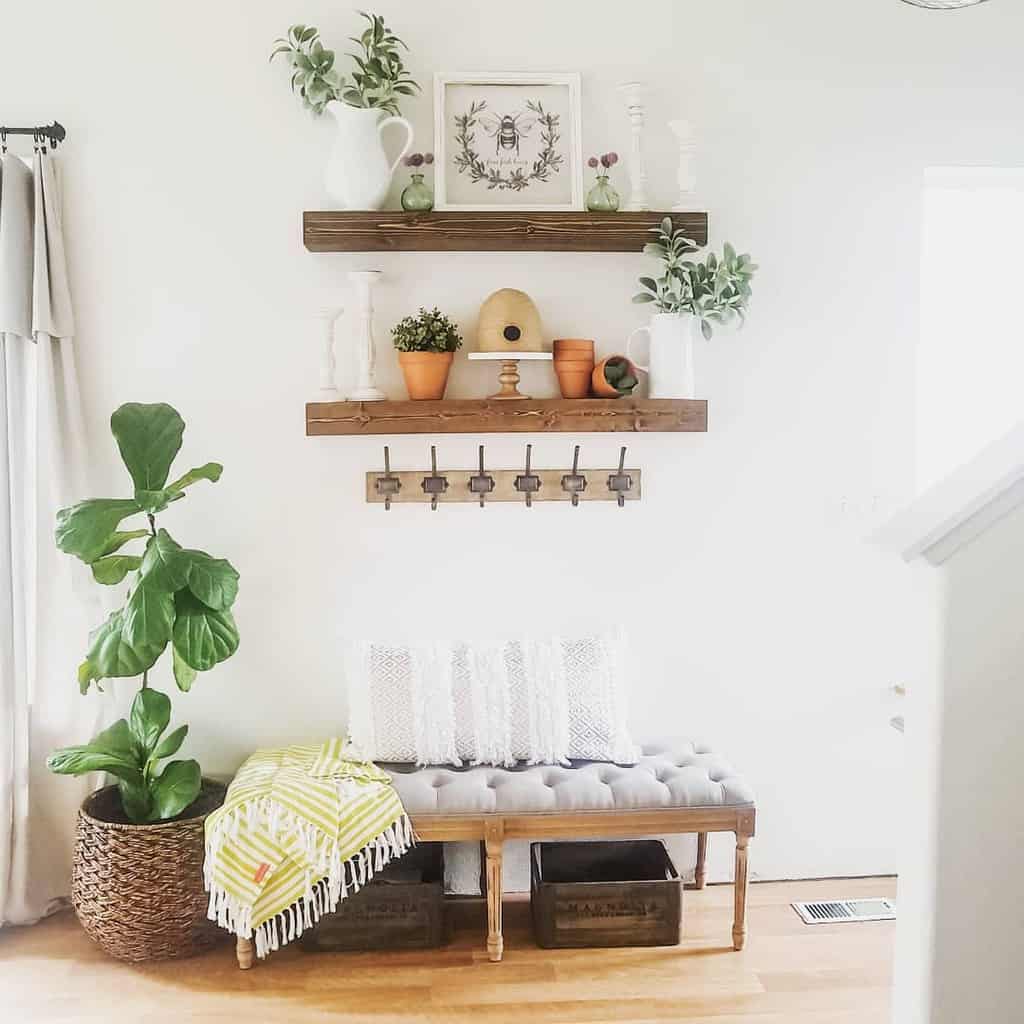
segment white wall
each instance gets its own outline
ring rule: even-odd
[[[637,735],[700,734],[728,751],[759,789],[760,819],[753,871],[762,877],[888,872],[896,866],[900,740],[886,725],[885,687],[914,673],[922,645],[914,576],[862,538],[912,491],[913,378],[921,168],[932,163],[1020,163],[1024,141],[999,127],[1016,113],[1024,76],[1016,50],[1024,20],[1018,4],[989,4],[963,15],[934,15],[891,0],[651,1],[639,6],[524,0],[514,6],[444,0],[379,5],[412,49],[414,70],[425,85],[434,69],[577,68],[584,74],[584,150],[627,149],[627,127],[614,84],[638,76],[650,82],[650,185],[660,204],[671,202],[675,165],[666,120],[685,114],[697,123],[713,236],[753,251],[762,266],[749,328],[700,351],[697,378],[711,405],[708,435],[631,437],[631,461],[645,469],[645,501],[632,508],[395,509],[389,515],[362,502],[362,473],[381,462],[377,440],[304,438],[303,405],[318,381],[313,308],[343,299],[345,270],[376,265],[388,275],[380,296],[380,332],[419,303],[439,304],[470,330],[480,301],[497,286],[522,286],[536,297],[550,335],[592,335],[607,353],[644,317],[629,301],[642,257],[464,255],[312,256],[301,247],[300,211],[325,205],[320,179],[331,128],[310,121],[289,94],[285,68],[266,65],[271,41],[295,20],[316,24],[342,49],[356,16],[327,0],[153,4],[38,2],[4,12],[0,92],[4,121],[62,120],[70,134],[62,154],[87,410],[99,489],[121,486],[104,420],[122,400],[170,400],[189,421],[183,460],[221,459],[227,470],[217,488],[199,488],[165,517],[181,540],[230,557],[242,572],[240,654],[176,703],[193,728],[191,747],[209,770],[231,769],[256,745],[315,738],[344,725],[336,671],[344,637],[366,630],[467,632],[497,622],[516,627],[614,619],[628,627],[639,655],[632,701]],[[538,465],[564,465],[573,437],[487,438],[491,465],[516,466],[529,439]],[[482,395],[491,375],[460,360],[452,383],[455,396]],[[424,466],[429,438],[392,440],[395,467]],[[442,438],[444,465],[470,465],[477,438]],[[610,462],[616,438],[582,438],[588,465]],[[729,843],[712,844],[712,875],[731,871]],[[429,148],[430,100],[408,106]],[[553,393],[553,380],[531,372],[525,381],[538,394]],[[384,386],[400,394],[396,365],[384,355]],[[68,700],[75,700],[75,650],[69,653]]]
[[[943,570],[946,593],[946,638],[943,662],[943,702],[938,793],[937,864],[934,909],[934,956],[931,967],[933,1023],[950,1024],[970,1019],[989,1021],[1020,1019],[1021,1005],[1018,976],[1024,939],[1024,885],[1020,870],[1020,839],[1024,832],[1024,809],[1019,794],[1024,765],[1020,733],[1024,715],[1024,631],[1021,627],[1021,610],[1024,606],[1024,508],[1019,508],[954,557]]]

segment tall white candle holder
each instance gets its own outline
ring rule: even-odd
[[[351,401],[382,401],[387,396],[375,386],[376,351],[373,330],[373,290],[381,278],[382,272],[373,270],[351,271],[348,276],[353,285],[355,293],[355,313],[357,317],[356,332],[356,348],[358,359],[358,386],[346,397]]]
[[[643,148],[643,132],[645,124],[645,108],[643,97],[647,89],[641,82],[627,82],[618,87],[624,99],[631,128],[631,144],[629,168],[631,193],[625,209],[631,211],[645,211],[650,209],[647,193],[647,178]]]
[[[322,402],[332,402],[340,399],[335,377],[336,363],[334,348],[334,323],[344,312],[343,307],[322,307],[314,314],[319,323],[319,338],[321,347],[320,378],[318,393],[318,400]]]
[[[688,120],[680,120],[669,121],[668,126],[676,138],[679,150],[679,162],[677,176],[677,182],[679,190],[679,198],[672,210],[678,212],[694,212],[700,209],[697,193],[697,178],[695,162],[696,143],[692,125]]]

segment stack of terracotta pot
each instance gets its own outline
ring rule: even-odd
[[[554,339],[553,344],[553,356],[554,366],[563,398],[571,399],[586,398],[590,393],[592,376],[595,364],[594,341],[589,339]]]

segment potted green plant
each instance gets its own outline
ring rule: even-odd
[[[649,374],[649,395],[653,398],[696,398],[693,362],[693,343],[698,330],[705,340],[712,339],[714,326],[743,321],[751,298],[751,281],[758,267],[747,254],[737,254],[732,245],[725,243],[722,254],[708,253],[702,260],[687,258],[700,248],[666,217],[654,231],[658,238],[645,246],[643,252],[659,261],[662,273],[656,278],[646,276],[639,279],[641,290],[633,298],[634,303],[654,305],[656,310],[649,325],[636,329],[627,344],[627,354],[631,354],[632,342],[638,333],[649,333],[650,353],[649,366],[637,364],[637,368]]]
[[[636,368],[628,358],[620,355],[613,355],[601,360],[594,368],[592,374],[593,393],[598,397],[619,398],[631,395],[638,382]]]
[[[231,609],[237,595],[239,575],[228,561],[179,544],[156,520],[200,481],[217,482],[223,467],[210,461],[168,482],[172,463],[180,448],[185,425],[177,411],[167,404],[127,404],[114,411],[109,424],[133,484],[132,497],[90,499],[58,512],[56,530],[57,547],[89,565],[95,582],[109,587],[127,583],[126,602],[92,633],[86,655],[77,672],[81,694],[106,679],[137,678],[140,684],[128,719],[120,719],[84,745],[58,749],[47,759],[50,770],[63,774],[109,773],[117,782],[90,795],[80,810],[72,882],[72,900],[83,927],[108,953],[125,959],[142,960],[189,955],[211,945],[220,932],[206,917],[206,898],[203,888],[203,820],[223,800],[224,786],[203,778],[195,759],[171,760],[187,738],[187,724],[166,732],[172,715],[170,698],[150,685],[149,673],[167,650],[177,688],[187,692],[199,676],[235,653],[240,639]]]
[[[337,121],[338,137],[327,169],[326,182],[328,194],[346,209],[381,209],[394,171],[412,145],[413,133],[410,123],[399,115],[399,100],[413,95],[420,88],[406,70],[401,52],[408,49],[377,14],[359,12],[368,24],[360,36],[351,40],[360,48],[358,53],[348,54],[353,66],[348,78],[337,69],[335,52],[324,47],[316,26],[292,25],[285,37],[278,39],[269,59],[282,56],[292,68],[291,85],[305,107],[317,116],[327,111]],[[389,165],[380,139],[382,129],[389,124],[400,124],[406,131],[406,141],[398,158]]]
[[[443,399],[455,351],[460,348],[463,340],[454,322],[436,308],[429,311],[421,307],[418,314],[403,318],[392,330],[393,341],[404,376],[409,397],[414,400],[438,400]]]

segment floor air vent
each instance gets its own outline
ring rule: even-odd
[[[822,901],[812,902],[795,902],[790,904],[806,924],[817,924],[864,921],[895,920],[895,902],[885,899],[871,898],[867,899]]]

